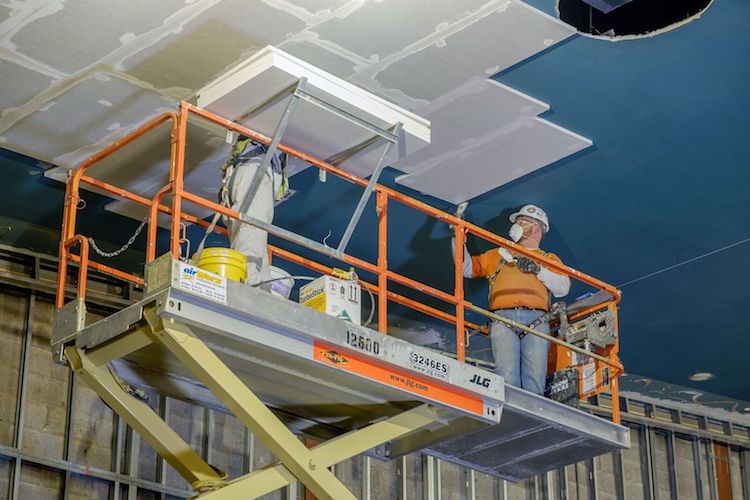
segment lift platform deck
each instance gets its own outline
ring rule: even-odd
[[[568,406],[507,385],[494,373],[435,352],[319,312],[240,283],[224,279],[218,283],[196,280],[197,268],[165,256],[152,263],[147,270],[147,295],[139,302],[77,332],[73,326],[81,313],[81,302],[69,302],[58,315],[53,346],[58,351],[72,343],[81,355],[100,365],[112,360],[120,378],[131,384],[152,387],[160,393],[214,407],[223,407],[215,394],[168,345],[146,340],[143,333],[147,329],[158,339],[166,328],[200,340],[291,429],[328,440],[426,404],[437,407],[439,416],[427,426],[378,445],[371,453],[384,460],[419,450],[448,461],[515,481],[630,445],[628,429]]]

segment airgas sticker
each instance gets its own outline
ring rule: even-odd
[[[179,288],[185,291],[225,304],[227,303],[227,278],[184,263],[180,263],[179,272]]]

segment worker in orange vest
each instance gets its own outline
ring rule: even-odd
[[[569,276],[555,273],[528,257],[517,255],[505,248],[495,248],[477,256],[470,256],[465,246],[463,274],[468,278],[484,277],[489,281],[488,307],[498,315],[529,326],[543,333],[549,333],[549,323],[545,321],[536,321],[549,310],[552,295],[557,298],[567,295],[570,288]],[[495,371],[504,378],[506,383],[520,387],[536,394],[543,394],[546,380],[549,342],[542,338],[517,330],[497,321],[493,321],[490,330],[491,346],[496,365]],[[549,230],[549,220],[544,210],[528,203],[510,216],[512,224],[509,235],[512,240],[535,254],[560,262],[556,255],[544,251],[539,247],[543,237]]]

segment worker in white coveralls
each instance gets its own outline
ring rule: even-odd
[[[550,309],[551,296],[562,297],[569,293],[570,283],[568,276],[555,273],[528,257],[517,255],[504,248],[495,248],[477,256],[470,256],[465,246],[463,274],[468,278],[485,277],[489,282],[488,308],[499,315],[548,334],[550,329],[548,320],[534,323]],[[549,342],[537,336],[516,330],[498,321],[493,321],[490,330],[491,345],[496,365],[495,371],[504,378],[507,383],[537,394],[543,394],[546,380]],[[535,205],[527,204],[510,216],[511,226],[509,236],[515,242],[537,254],[561,263],[557,256],[539,249],[540,243],[549,229],[549,221],[545,211]]]
[[[285,176],[286,155],[275,150],[266,170],[261,177],[257,190],[250,200],[250,189],[257,171],[262,166],[263,160],[268,150],[267,146],[253,141],[241,135],[235,143],[231,154],[223,168],[223,186],[220,194],[222,204],[261,222],[269,224],[273,221],[275,201],[282,199],[288,193],[288,183]],[[267,247],[267,232],[251,225],[232,219],[227,221],[231,248],[247,256],[247,274],[246,283],[253,285],[266,282],[270,279],[269,262]]]

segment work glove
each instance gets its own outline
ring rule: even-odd
[[[539,264],[527,257],[516,257],[516,264],[518,269],[525,273],[538,274],[542,268]]]
[[[510,263],[514,262],[515,258],[514,257],[507,249],[500,247],[499,249],[498,247],[498,252],[501,257],[506,263]]]

